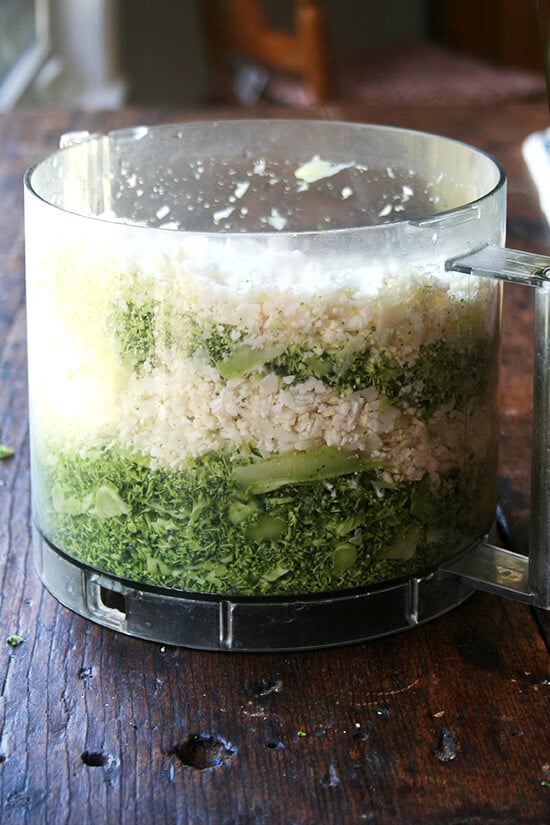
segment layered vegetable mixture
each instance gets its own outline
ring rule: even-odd
[[[269,251],[265,244],[233,238],[210,247],[210,241],[194,238],[173,243],[165,256],[134,248],[84,249],[78,241],[44,251],[43,271],[36,265],[32,318],[42,317],[47,333],[30,323],[34,510],[38,528],[53,545],[88,565],[133,581],[204,593],[259,595],[308,593],[361,586],[421,573],[486,531],[494,513],[495,290],[491,282],[396,264],[340,266],[338,260],[321,262],[296,251]]]

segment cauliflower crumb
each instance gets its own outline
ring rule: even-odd
[[[311,160],[303,164],[295,170],[295,177],[299,180],[309,184],[316,182],[325,178],[333,176],[343,170],[354,166],[354,163],[333,163],[329,161],[321,159],[319,155],[315,155]]]

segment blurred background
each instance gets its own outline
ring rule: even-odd
[[[214,15],[215,4],[204,0],[0,0],[0,112],[23,106],[54,105],[81,108],[114,108],[124,105],[176,105],[196,107],[220,102],[220,90],[213,75],[212,46],[206,41],[205,14]],[[466,102],[531,97],[544,94],[543,56],[534,0],[323,0],[324,24],[323,58],[330,80],[329,100],[344,97],[365,101],[390,100],[400,103]],[[293,29],[295,4],[292,0],[272,0],[263,4],[266,21],[282,29]],[[246,78],[254,88],[246,102],[256,103],[265,94],[267,75],[255,75],[249,67]],[[307,103],[309,98],[298,96],[282,102]]]

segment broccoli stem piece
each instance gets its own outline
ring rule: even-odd
[[[237,378],[245,376],[265,363],[281,355],[285,349],[285,345],[275,343],[266,346],[261,349],[256,349],[247,345],[243,345],[236,347],[230,355],[217,364],[218,369],[221,376],[226,379]]]
[[[262,494],[289,484],[299,484],[338,477],[342,475],[377,469],[377,463],[372,460],[365,459],[335,447],[322,446],[308,451],[291,452],[260,460],[250,464],[237,466],[233,471],[233,479],[236,485],[252,494]]]
[[[263,541],[269,541],[279,538],[283,533],[286,527],[286,523],[282,518],[265,513],[262,513],[255,522],[249,525],[246,531],[246,536],[256,542]]]

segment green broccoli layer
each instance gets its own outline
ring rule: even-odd
[[[155,333],[155,304],[151,299],[139,304],[130,300],[113,315],[112,322],[123,362],[138,371],[146,361],[153,364],[163,360],[163,352],[155,352],[155,345],[163,347],[181,347],[188,356],[202,355],[206,361],[217,369],[223,379],[241,378],[255,373],[260,377],[271,372],[283,376],[293,376],[295,382],[302,382],[313,376],[339,392],[353,391],[373,387],[392,404],[401,408],[413,406],[425,421],[443,404],[453,402],[456,409],[462,409],[470,398],[483,395],[493,382],[494,353],[484,336],[447,341],[442,339],[420,346],[415,359],[404,363],[377,350],[365,341],[352,342],[358,349],[340,349],[321,351],[306,340],[288,345],[273,341],[261,348],[255,348],[245,343],[246,333],[230,325],[196,321],[186,316],[177,319],[163,320],[164,328]]]
[[[492,520],[493,496],[482,502],[478,491],[486,487],[481,463],[473,461],[463,469],[450,471],[433,490],[427,475],[421,482],[383,483],[377,466],[335,448],[322,447],[310,451],[236,463],[226,454],[213,454],[189,462],[183,471],[174,473],[150,469],[138,458],[121,454],[116,449],[93,450],[84,455],[66,452],[49,459],[47,467],[36,467],[35,518],[44,535],[63,551],[96,568],[134,581],[186,590],[237,595],[310,593],[352,587],[418,574],[459,549],[469,539],[481,534]]]

